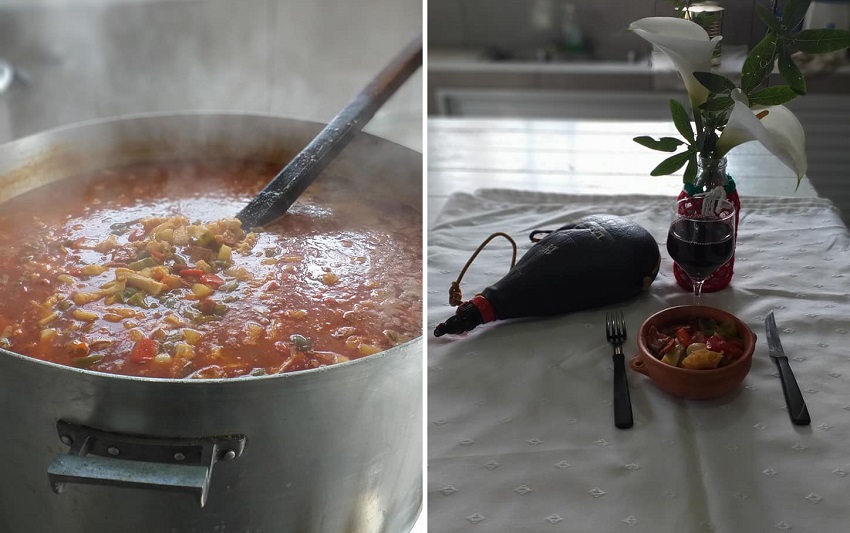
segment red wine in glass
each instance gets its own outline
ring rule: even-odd
[[[720,195],[713,193],[709,195],[698,195],[677,200],[672,209],[667,241],[668,254],[690,276],[693,288],[694,303],[698,305],[704,281],[715,271],[731,259],[734,253],[736,223],[734,206]]]
[[[682,218],[671,224],[667,240],[667,249],[672,259],[694,280],[704,280],[719,267],[731,259],[734,249],[734,227],[722,220],[712,219]]]

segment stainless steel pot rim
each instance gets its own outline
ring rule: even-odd
[[[313,120],[291,117],[272,113],[250,112],[240,112],[224,110],[184,110],[186,111],[133,113],[93,119],[76,122],[41,131],[0,144],[0,149],[5,146],[35,138],[74,129],[104,124],[146,119],[182,119],[191,118],[224,119],[251,118],[277,120],[281,119],[315,127],[317,132],[328,124]],[[362,131],[357,135],[386,143],[417,154],[422,155],[419,151],[385,138],[366,132]]]
[[[0,357],[13,357],[25,364],[42,365],[63,371],[89,375],[97,379],[114,379],[138,382],[195,384],[200,387],[205,384],[246,383],[260,380],[293,379],[331,372],[337,372],[355,365],[367,365],[406,350],[415,348],[415,344],[423,344],[421,335],[407,342],[375,354],[346,362],[318,368],[287,373],[217,379],[155,378],[133,376],[101,372],[69,366],[42,360],[0,348]],[[162,119],[202,119],[211,120],[244,119],[283,120],[315,127],[317,132],[326,125],[320,122],[305,120],[269,113],[249,113],[229,111],[192,111],[136,113],[77,122],[42,131],[1,144],[0,149],[19,143],[34,142],[36,138],[66,131],[112,123]],[[358,135],[417,154],[421,153],[405,146],[369,133],[362,132]]]
[[[138,382],[157,383],[174,383],[203,385],[254,382],[260,380],[287,379],[298,379],[305,376],[321,375],[330,372],[339,372],[343,369],[359,365],[377,364],[378,361],[387,357],[393,357],[399,352],[418,349],[414,345],[422,343],[423,336],[419,336],[407,342],[378,353],[345,362],[312,369],[285,373],[254,376],[249,375],[238,377],[215,379],[171,378],[156,378],[125,375],[102,372],[69,366],[38,359],[0,348],[0,357],[12,357],[18,359],[24,364],[42,365],[63,371],[89,375],[98,379],[114,379]]]

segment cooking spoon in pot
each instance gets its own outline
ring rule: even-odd
[[[377,111],[422,64],[422,35],[412,41],[348,104],[338,114],[302,151],[291,160],[276,177],[236,215],[245,229],[261,226],[284,214],[330,162],[350,141],[374,115]]]

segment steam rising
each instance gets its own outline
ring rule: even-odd
[[[421,2],[374,0],[356,2],[263,0],[217,1],[72,0],[6,1],[0,23],[0,55],[28,74],[29,83],[17,82],[0,100],[0,142],[83,120],[144,112],[221,111],[274,114],[326,123],[379,69],[421,29]],[[375,118],[366,130],[421,150],[422,73],[411,79]]]

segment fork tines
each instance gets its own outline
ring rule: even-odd
[[[623,343],[627,337],[625,321],[622,311],[618,311],[613,313],[606,313],[606,335],[609,342],[616,343]]]

